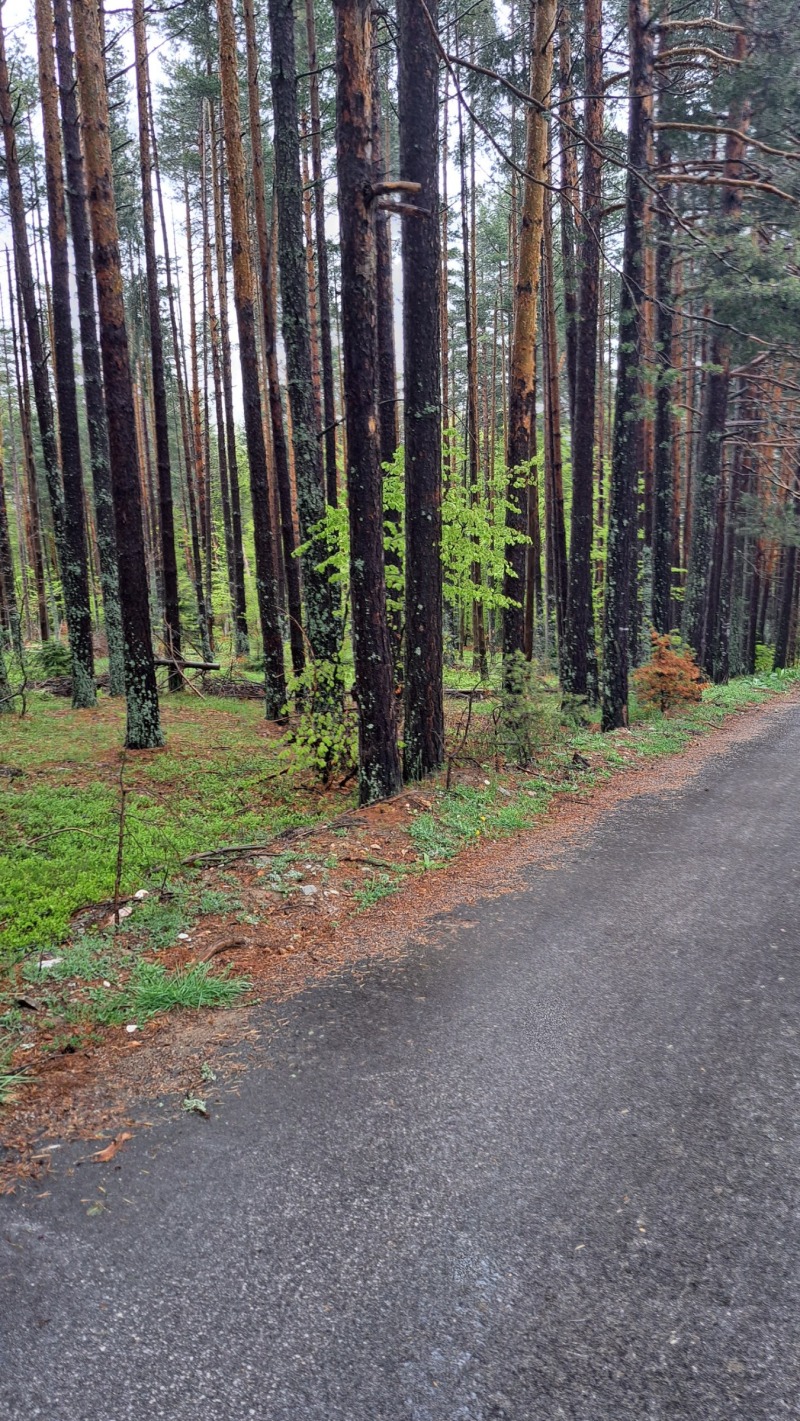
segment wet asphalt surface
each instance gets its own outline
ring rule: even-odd
[[[219,1081],[209,1121],[181,1114],[174,1101],[142,1111],[156,1126],[138,1133],[110,1165],[67,1168],[87,1147],[64,1149],[43,1200],[31,1190],[0,1202],[0,1416],[6,1421],[151,1421],[384,1421],[648,1421],[652,1418],[761,1421],[800,1416],[798,885],[800,822],[800,710],[788,706],[758,738],[715,759],[680,792],[623,803],[556,870],[530,869],[526,889],[438,919],[400,964],[380,964],[309,991],[287,1008],[261,1016],[265,1030],[244,1074]]]

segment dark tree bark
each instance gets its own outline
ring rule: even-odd
[[[246,656],[249,652],[240,492],[233,408],[230,341],[229,328],[224,205],[224,154],[221,150],[218,157],[212,110],[212,180],[214,211],[215,250],[219,299],[219,324],[227,467],[227,482],[230,494],[230,520],[232,553],[235,587],[235,636],[237,655]]]
[[[730,347],[726,332],[715,332],[712,342],[711,359],[712,368],[706,374],[697,465],[693,479],[691,539],[683,615],[683,637],[697,654],[701,665],[711,673],[711,649],[706,643],[709,583],[713,562],[714,541],[722,464],[722,447],[727,416],[730,375]]]
[[[283,644],[279,626],[264,431],[258,373],[253,282],[246,205],[244,155],[241,137],[236,39],[232,0],[217,0],[223,121],[229,183],[235,307],[237,314],[246,434],[250,472],[256,551],[256,575],[264,650],[267,718],[280,719],[285,716],[286,695]]]
[[[511,487],[507,525],[517,533],[527,533],[527,517],[523,492],[528,479],[528,466],[532,453],[532,429],[535,416],[534,403],[536,327],[546,177],[548,161],[546,108],[549,102],[553,56],[553,38],[556,20],[556,0],[543,0],[531,7],[531,104],[527,110],[525,168],[531,179],[524,182],[518,265],[514,298],[513,332],[510,357],[507,450],[507,465]],[[503,590],[510,603],[503,611],[503,652],[506,659],[524,651],[524,606],[525,544],[511,542],[506,549],[507,570]]]
[[[74,462],[80,446],[69,449],[69,422],[66,442],[71,464],[64,471],[66,478],[66,500],[59,459],[49,381],[48,360],[43,343],[27,234],[25,208],[16,141],[15,112],[9,81],[3,28],[0,20],[0,113],[6,153],[6,182],[18,275],[32,368],[33,386],[67,622],[71,655],[73,704],[77,707],[95,704],[95,689],[88,574],[80,462]],[[56,372],[58,395],[67,397],[68,363],[72,356],[70,332],[68,350],[64,348],[64,309],[60,290],[58,319]],[[50,108],[55,101],[53,73]],[[64,254],[66,258],[66,231],[63,227]],[[74,370],[72,391],[74,403]]]
[[[561,406],[555,312],[555,293],[553,273],[552,219],[549,201],[546,197],[543,212],[543,257],[541,301],[543,317],[542,363],[544,382],[544,420],[546,491],[550,539],[549,574],[555,613],[558,658],[560,671],[566,632],[566,615],[568,580],[568,566],[566,544],[561,431]]]
[[[342,322],[348,462],[348,495],[351,553],[351,591],[356,693],[359,723],[359,797],[362,804],[385,798],[400,790],[402,781],[396,734],[392,671],[386,617],[383,541],[382,485],[377,414],[377,321],[375,223],[371,188],[372,178],[371,145],[372,131],[370,57],[371,33],[370,0],[336,0],[337,112],[337,157],[342,270]]]
[[[394,331],[394,303],[390,219],[388,212],[378,205],[375,218],[377,273],[378,385],[378,410],[380,455],[382,468],[393,461],[398,445],[397,388]],[[372,55],[372,118],[373,130],[372,149],[374,181],[386,181],[388,169],[387,157],[384,153],[379,52],[378,44],[374,41]],[[403,619],[400,606],[387,610],[393,666],[397,670],[402,650]],[[387,547],[385,551],[386,566],[402,579],[402,559],[399,553]],[[395,536],[399,536],[400,514],[384,507],[384,522],[387,529],[391,528]]]
[[[558,21],[559,47],[559,116],[561,159],[560,223],[563,278],[565,342],[569,394],[570,428],[574,429],[576,401],[578,312],[578,273],[576,248],[580,238],[580,192],[578,176],[577,144],[575,138],[575,113],[572,66],[571,23],[570,2],[560,5]],[[590,101],[598,99],[602,117],[602,88],[593,90],[588,74],[589,52],[587,47],[585,76],[586,106],[588,110]],[[588,29],[590,12],[602,8],[595,0],[584,7],[585,23]]]
[[[205,443],[201,413],[199,359],[195,294],[192,220],[188,172],[185,167],[183,175],[187,264],[187,288],[189,311],[189,337],[191,380],[189,395],[191,410],[192,448],[193,458],[192,469],[187,468],[187,486],[193,481],[199,537],[200,555],[195,570],[201,638],[204,658],[210,662],[213,652],[213,616],[210,592],[209,560],[209,491],[207,487],[208,471],[205,455]]]
[[[585,81],[584,126],[586,141],[584,153],[579,308],[575,355],[575,401],[572,434],[572,508],[565,636],[561,662],[564,690],[594,702],[597,696],[597,678],[592,587],[593,495],[596,406],[598,325],[602,200],[603,80],[602,0],[586,0],[584,7],[584,49]]]
[[[314,0],[306,0],[305,6],[308,55],[310,106],[312,178],[314,187],[314,212],[319,304],[319,323],[323,394],[323,412],[326,490],[328,502],[333,506],[337,505],[336,422],[327,241],[325,230],[324,184],[322,165],[321,122]]]
[[[125,316],[117,218],[113,186],[107,95],[99,20],[92,0],[73,0],[73,18],[89,206],[91,222],[110,454],[124,642],[127,710],[126,748],[134,749],[153,748],[163,743],[152,645],[139,480],[135,445],[133,392]]]
[[[627,725],[628,704],[629,626],[632,570],[636,532],[636,489],[638,472],[643,304],[643,245],[648,137],[652,113],[653,40],[650,28],[648,0],[628,0],[630,51],[629,111],[624,244],[620,302],[620,333],[609,496],[609,519],[606,568],[603,649],[602,728],[606,731]]]
[[[652,619],[655,630],[661,635],[671,630],[671,597],[673,538],[673,466],[674,434],[672,377],[673,373],[672,206],[673,188],[666,182],[659,186],[655,215],[656,246],[655,251],[655,290],[656,302],[655,325],[656,394],[652,546]],[[669,173],[672,157],[668,130],[660,129],[658,138],[657,159],[659,172]],[[671,79],[659,83],[659,120],[669,118]]]
[[[438,173],[438,55],[424,10],[413,0],[398,0],[399,49],[398,88],[400,141],[400,169],[402,180],[421,183],[417,202],[430,216],[406,218],[402,231],[404,366],[404,421],[406,524],[404,773],[407,780],[419,779],[441,765],[444,753],[441,536],[442,462],[441,439],[440,302],[441,266]],[[437,3],[427,6],[435,25],[438,13]],[[389,376],[386,372],[384,400],[389,396]]]
[[[0,592],[12,645],[18,656],[23,654],[21,626],[16,593],[14,566],[10,536],[5,486],[5,459],[2,444],[2,432],[0,429]]]
[[[43,122],[46,188],[51,266],[54,363],[64,495],[62,574],[69,625],[73,666],[72,701],[74,707],[92,707],[96,701],[83,480],[71,322],[69,265],[60,124],[53,44],[53,15],[50,0],[35,0],[40,92]]]
[[[274,254],[271,250],[267,220],[258,75],[258,57],[253,0],[243,0],[247,54],[249,116],[252,154],[255,221],[259,252],[266,372],[274,461],[280,512],[281,534],[285,574],[292,664],[295,675],[300,676],[305,664],[303,637],[300,565],[297,558],[288,449],[285,432],[278,371],[275,297]]]
[[[219,328],[217,318],[211,228],[207,180],[203,185],[202,223],[203,231],[203,277],[204,303],[207,315],[208,341],[210,350],[216,431],[217,456],[221,496],[227,577],[235,645],[237,600],[235,555],[233,545],[227,442],[225,422]],[[211,102],[206,100],[203,108],[205,129],[207,137],[204,146],[204,159],[207,165],[210,159],[212,195],[216,184],[215,139],[211,115]]]
[[[707,636],[716,614],[714,606],[709,610],[709,584],[712,567],[722,465],[722,450],[728,409],[731,359],[730,341],[727,331],[715,330],[710,354],[711,369],[706,376],[696,474],[692,490],[692,524],[683,615],[683,637],[696,652],[702,666],[713,675],[713,648]],[[750,98],[737,93],[729,110],[723,174],[729,180],[741,178],[751,106]],[[722,234],[737,232],[742,204],[741,188],[723,187],[720,203]],[[748,35],[744,26],[734,37],[733,57],[740,65],[747,53]],[[747,0],[745,15],[748,23],[753,14],[753,0]]]
[[[26,503],[28,522],[27,533],[36,591],[39,634],[43,644],[49,640],[50,630],[47,609],[41,519],[32,438],[27,356],[21,298],[19,292],[18,271],[12,277],[11,255],[6,247],[6,264],[10,303],[11,327],[27,496]],[[15,312],[19,306],[20,318],[18,332]]]
[[[795,597],[795,589],[797,566],[797,544],[793,541],[785,548],[775,635],[775,646],[773,662],[773,670],[784,669],[790,664],[790,653],[793,649],[790,634]],[[797,463],[790,502],[792,508],[795,530],[800,530],[800,523],[796,511],[800,494],[800,463]]]
[[[316,660],[335,660],[339,650],[341,629],[329,576],[319,570],[320,548],[312,536],[325,511],[325,490],[322,451],[315,417],[303,227],[302,185],[298,128],[293,0],[268,0],[272,51],[272,88],[274,115],[274,151],[278,228],[278,259],[282,304],[282,321],[291,417],[298,518],[301,542],[308,547],[302,558],[307,633],[312,654]]]
[[[125,694],[124,653],[117,564],[116,539],[101,361],[97,330],[96,308],[85,176],[80,131],[69,16],[69,0],[54,0],[54,12],[61,119],[66,169],[66,189],[75,266],[79,326],[92,481],[97,550],[99,558],[105,628],[109,659],[109,695],[118,696]]]
[[[181,636],[169,442],[169,432],[156,252],[152,187],[152,166],[149,133],[147,40],[143,0],[133,0],[133,21],[142,195],[142,221],[144,238],[156,451],[161,567],[163,582],[164,638],[167,659],[181,659]],[[184,685],[179,668],[169,671],[169,689],[178,692]]]

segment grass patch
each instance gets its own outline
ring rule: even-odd
[[[103,1025],[134,1021],[139,1024],[155,1015],[178,1008],[189,1009],[224,1007],[232,1005],[249,987],[247,979],[234,977],[224,973],[214,975],[208,964],[197,964],[169,973],[160,963],[144,962],[137,965],[125,990],[112,996],[101,990],[90,994],[94,1018]]]
[[[6,718],[3,728],[3,765],[15,773],[0,778],[0,957],[13,961],[28,951],[52,949],[65,937],[76,910],[109,899],[113,895],[119,822],[120,745],[123,737],[124,705],[101,698],[97,710],[75,711],[55,697],[33,693],[25,718]],[[311,823],[321,814],[322,804],[278,758],[281,742],[269,733],[260,703],[216,700],[202,703],[173,697],[162,712],[168,739],[164,750],[127,755],[124,770],[127,795],[121,892],[126,896],[143,887],[155,888],[177,873],[183,859],[226,842],[266,839],[288,827]],[[352,786],[345,795],[325,795],[324,816],[352,801]]]

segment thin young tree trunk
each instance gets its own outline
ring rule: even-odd
[[[593,703],[598,697],[592,586],[593,511],[600,256],[602,203],[603,68],[602,0],[586,0],[584,7],[584,45],[585,83],[584,128],[586,143],[584,152],[579,311],[575,355],[575,399],[572,435],[572,502],[567,610],[564,645],[561,660],[564,689]]]
[[[386,621],[381,470],[377,414],[377,321],[375,232],[371,185],[373,179],[371,147],[372,132],[370,60],[371,31],[370,0],[336,0],[337,110],[337,157],[342,269],[342,320],[348,459],[348,499],[351,547],[350,570],[356,694],[359,723],[359,797],[362,804],[385,798],[399,791],[402,781],[396,734],[392,669]]]
[[[232,626],[234,630],[234,646],[237,601],[236,596],[236,572],[232,530],[227,442],[226,437],[219,334],[214,287],[212,244],[207,195],[207,186],[204,186],[203,221],[203,251],[204,303],[207,313],[212,372],[216,429],[217,456],[219,471],[227,574]],[[205,151],[207,155],[210,147],[212,191],[216,181],[214,160],[215,146],[210,100],[204,102],[204,123],[209,136]]]
[[[442,578],[441,548],[442,512],[440,301],[444,302],[444,319],[446,323],[446,292],[442,293],[443,276],[438,181],[438,55],[425,13],[415,0],[398,0],[399,54],[398,58],[399,156],[401,179],[421,184],[417,202],[430,216],[406,218],[402,227],[405,487],[406,498],[405,683],[404,774],[407,780],[419,779],[441,765],[444,754]],[[427,6],[435,26],[438,14],[437,0]]]
[[[648,136],[652,113],[653,42],[649,24],[649,0],[628,0],[628,20],[630,47],[629,110],[624,243],[620,303],[618,363],[610,481],[603,640],[602,730],[609,731],[627,724],[628,708],[629,622],[634,541],[636,534],[636,487],[638,472],[638,406],[641,389],[642,324],[644,297],[643,242]]]
[[[461,109],[458,119],[459,137],[460,196],[466,361],[466,475],[470,507],[477,507],[480,502],[477,355],[477,340],[475,326],[474,286],[471,244],[466,159],[467,150]],[[478,538],[473,536],[475,552],[471,567],[471,578],[474,590],[472,601],[473,670],[484,680],[488,675],[485,617],[482,596],[483,571],[478,552]]]
[[[42,643],[49,641],[50,633],[47,605],[41,521],[32,439],[27,357],[23,316],[17,281],[12,276],[10,252],[6,248],[6,263],[10,302],[12,345],[14,352],[16,381],[27,494],[26,507],[30,526],[28,538],[36,592],[39,633]],[[17,329],[15,311],[19,305],[20,314],[19,333]]]
[[[71,325],[69,263],[61,138],[53,40],[53,15],[50,0],[36,0],[36,21],[41,105],[43,122],[46,187],[51,266],[55,377],[64,495],[64,535],[62,576],[70,629],[70,642],[73,663],[72,706],[85,709],[96,704],[88,559],[80,436]]]
[[[314,0],[306,0],[305,6],[308,58],[311,129],[310,133],[318,284],[319,327],[323,393],[323,435],[325,455],[325,472],[327,500],[332,507],[337,505],[336,426],[328,257],[325,223],[324,184],[322,164],[321,122],[319,88],[319,71],[317,53]]]
[[[194,588],[198,614],[198,622],[204,659],[211,659],[211,651],[205,631],[207,624],[207,616],[202,574],[202,559],[197,522],[197,513],[192,476],[193,458],[191,433],[189,421],[188,404],[182,357],[182,346],[175,306],[175,296],[172,278],[172,265],[168,240],[155,133],[152,121],[152,107],[150,106],[150,134],[152,143],[153,163],[164,253],[166,282],[176,385],[177,389],[181,435],[184,454],[184,473],[186,485],[185,508],[189,533],[191,555],[189,573]]]
[[[672,408],[673,394],[673,348],[672,229],[671,211],[673,187],[665,181],[658,189],[655,216],[656,245],[655,254],[655,335],[656,393],[652,549],[652,618],[655,631],[665,635],[671,628],[671,577],[673,542],[674,425]],[[663,175],[669,174],[672,157],[668,130],[661,129],[658,136],[657,159],[659,172]],[[659,78],[658,115],[661,121],[669,118],[671,78]]]
[[[563,277],[565,338],[571,433],[574,429],[576,405],[578,314],[578,274],[576,248],[580,237],[580,198],[572,69],[571,24],[570,3],[561,3],[558,22],[559,46],[559,135],[561,150],[560,228]],[[602,42],[600,37],[599,50],[601,81],[599,88],[594,87],[595,72],[593,68],[594,46],[587,45],[585,52],[585,96],[587,136],[590,104],[599,99],[602,137]],[[589,32],[591,14],[601,9],[600,0],[591,0],[584,6],[585,32]],[[587,149],[584,162],[589,162],[591,152]]]
[[[147,40],[143,0],[133,0],[133,22],[142,196],[142,223],[144,240],[156,450],[161,564],[164,605],[164,638],[167,658],[181,659],[181,636],[167,406],[153,208],[151,151],[149,137]],[[178,667],[170,669],[168,685],[171,691],[182,691],[183,678]]]
[[[561,427],[561,412],[555,308],[555,291],[553,275],[552,216],[549,199],[546,195],[543,213],[542,287],[541,294],[543,317],[542,361],[545,390],[545,422],[546,456],[551,493],[552,549],[552,585],[556,616],[557,647],[560,673],[562,668],[566,628],[568,577],[565,524]]]
[[[241,363],[246,436],[249,462],[255,537],[257,587],[264,649],[267,719],[281,719],[285,714],[286,692],[283,646],[278,617],[265,442],[259,386],[255,328],[254,295],[245,194],[245,170],[240,121],[236,36],[232,0],[217,0],[222,106],[229,184],[234,285]]]
[[[388,213],[379,207],[375,214],[377,328],[378,350],[378,412],[381,468],[393,462],[398,445],[397,390],[394,331],[394,306],[390,220]],[[372,149],[374,182],[383,182],[387,177],[387,163],[384,152],[379,53],[378,46],[374,42],[371,64],[372,104]],[[402,648],[402,617],[400,605],[387,610],[393,666],[398,667]],[[402,560],[399,553],[387,547],[385,554],[387,568],[391,568],[399,585],[402,578]],[[384,522],[391,527],[395,538],[400,536],[400,513],[384,507]]]
[[[134,425],[133,395],[124,305],[118,229],[113,184],[107,95],[99,21],[92,0],[73,0],[73,17],[90,214],[92,229],[110,456],[125,653],[127,713],[126,748],[153,748],[163,743],[153,655],[136,450],[132,436]]]
[[[233,406],[231,354],[229,326],[224,203],[224,153],[221,146],[217,177],[213,184],[215,238],[219,300],[223,390],[228,471],[231,505],[231,530],[235,575],[236,597],[235,609],[236,649],[240,656],[248,656],[249,646],[246,608],[245,573],[242,531],[241,503]],[[212,177],[216,171],[217,155],[216,142],[212,140]]]
[[[337,660],[340,642],[340,626],[330,579],[325,571],[320,571],[320,548],[313,535],[325,512],[325,488],[322,452],[314,411],[307,287],[304,256],[303,217],[297,109],[293,0],[269,0],[269,17],[272,47],[272,88],[274,115],[274,151],[278,228],[278,258],[282,303],[283,332],[291,417],[298,518],[301,540],[306,549],[302,559],[307,634],[313,658],[322,661]]]
[[[61,118],[66,167],[66,188],[75,265],[78,313],[90,459],[92,471],[93,502],[109,666],[109,695],[118,696],[125,694],[125,678],[122,621],[119,592],[115,526],[101,360],[97,331],[97,318],[83,154],[81,142],[70,25],[68,0],[54,0],[54,12]]]
[[[714,608],[709,619],[709,587],[722,465],[722,450],[728,409],[731,361],[731,345],[728,331],[715,329],[711,349],[711,368],[706,376],[699,453],[692,495],[692,530],[683,614],[683,636],[696,652],[701,665],[711,673],[713,654],[706,635],[715,614]],[[723,175],[732,181],[740,177],[746,148],[745,132],[748,127],[751,109],[751,98],[737,93],[729,109]],[[720,205],[723,229],[730,234],[737,231],[742,204],[741,188],[723,187]],[[747,56],[748,30],[743,26],[734,38],[733,57],[740,65]],[[753,12],[753,0],[747,0],[745,12],[748,25]]]
[[[15,111],[9,83],[3,26],[0,20],[0,115],[5,145],[7,190],[17,265],[31,360],[34,394],[68,628],[72,667],[73,704],[77,707],[94,704],[95,696],[91,618],[80,462],[66,469],[66,490],[62,481],[49,379],[48,359],[43,346],[26,226],[25,207],[16,141]],[[57,336],[56,377],[59,397],[68,399],[68,365],[72,355],[71,335],[64,346],[69,312],[63,305],[62,279],[69,269],[63,266],[66,255],[66,229],[63,214],[63,177],[61,181],[62,226],[55,238],[59,252],[63,238],[63,257],[59,257],[60,270],[59,325]],[[50,46],[51,87],[48,96],[48,114],[55,103],[55,132],[52,123],[48,123],[49,143],[59,136],[53,60]],[[74,431],[68,419],[67,442]],[[73,460],[80,449],[69,450]],[[60,142],[57,150],[60,178]],[[74,404],[74,369],[72,392]],[[77,429],[76,405],[74,423]]]
[[[192,444],[194,459],[194,482],[201,552],[199,576],[203,592],[204,619],[200,628],[204,658],[210,661],[213,654],[213,615],[209,595],[208,578],[203,574],[208,561],[208,513],[207,504],[209,499],[208,472],[204,456],[204,443],[201,413],[198,348],[194,278],[193,240],[188,172],[185,168],[183,173],[187,264],[187,289],[189,308],[189,333],[191,384],[189,392],[191,411]]]
[[[539,0],[531,14],[531,103],[527,109],[525,167],[528,176],[524,181],[518,265],[514,294],[514,318],[510,359],[507,449],[509,492],[507,526],[516,533],[525,534],[527,521],[522,492],[529,478],[528,470],[532,452],[532,430],[535,417],[534,401],[537,304],[541,264],[541,250],[547,162],[547,128],[546,113],[551,83],[557,0]],[[510,603],[503,611],[503,650],[506,660],[524,651],[524,607],[525,543],[521,541],[506,545],[507,570],[503,590]]]
[[[306,278],[308,301],[312,380],[315,415],[318,428],[322,432],[322,387],[318,332],[317,288],[312,229],[312,198],[308,156],[308,131],[307,114],[300,113],[301,179],[302,183]]]
[[[22,659],[23,652],[20,617],[16,594],[14,564],[10,536],[5,487],[5,460],[2,441],[2,429],[0,426],[0,589],[7,617],[12,646],[18,657]]]
[[[792,542],[785,548],[775,638],[775,647],[773,661],[773,670],[784,669],[790,664],[794,638],[790,634],[795,596],[797,561],[797,542]],[[796,513],[797,501],[800,494],[800,461],[796,466],[790,502],[793,509],[793,523],[796,528],[800,527]]]
[[[281,400],[277,354],[274,257],[270,244],[267,218],[258,76],[258,55],[253,0],[244,0],[244,11],[247,57],[249,116],[253,171],[253,183],[256,231],[259,251],[261,292],[267,386],[276,480],[279,502],[281,535],[286,585],[292,665],[295,676],[302,674],[305,663],[303,638],[300,564],[297,557],[288,451]]]

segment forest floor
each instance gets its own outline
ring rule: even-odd
[[[542,681],[535,705],[536,758],[524,771],[507,765],[498,745],[496,699],[448,698],[448,771],[382,804],[359,810],[352,781],[322,789],[296,768],[258,702],[174,697],[164,705],[165,749],[126,755],[120,751],[124,708],[109,699],[82,713],[46,692],[30,695],[25,718],[4,720],[0,772],[0,1127],[4,1143],[0,1179],[47,1172],[52,1152],[42,1141],[78,1135],[114,1142],[139,1097],[167,1093],[200,1112],[218,1053],[252,1031],[248,1010],[257,1000],[285,1001],[309,983],[363,960],[400,953],[410,932],[452,897],[502,884],[495,845],[505,839],[503,863],[512,876],[521,862],[556,851],[560,842],[613,802],[648,789],[669,765],[668,775],[690,773],[693,760],[725,744],[733,722],[759,724],[759,712],[798,688],[794,673],[765,674],[706,689],[700,704],[666,716],[652,715],[611,736],[562,715],[553,685]]]

